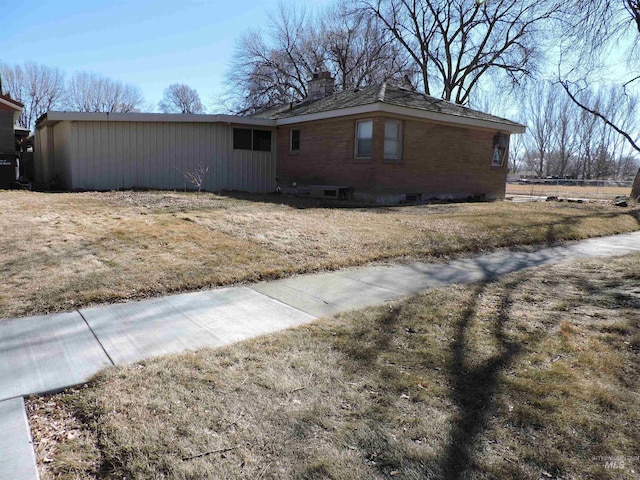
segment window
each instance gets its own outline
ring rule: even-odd
[[[260,151],[271,152],[271,132],[267,130],[253,130],[253,151]]]
[[[373,120],[362,120],[356,122],[356,157],[370,157],[372,152],[372,144],[373,124]]]
[[[495,167],[502,167],[503,165],[503,161],[505,154],[505,148],[501,147],[498,145],[494,146],[494,147],[492,159],[492,166]]]
[[[385,123],[384,156],[385,159],[399,160],[401,157],[401,122],[397,120],[387,120]]]
[[[271,152],[271,131],[267,130],[250,129],[242,128],[233,128],[233,148],[236,150],[245,150],[262,151]]]
[[[499,133],[494,136],[493,140],[493,144],[492,167],[503,167],[505,155],[508,148],[509,142],[509,136]]]
[[[233,130],[233,148],[240,150],[252,150],[252,138],[251,129],[235,128]]]
[[[299,151],[300,149],[300,130],[298,129],[292,129],[290,135],[290,149],[292,152],[295,151]]]

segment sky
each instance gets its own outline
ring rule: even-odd
[[[68,77],[76,71],[93,72],[140,87],[145,97],[145,108],[155,108],[160,100],[164,89],[174,83],[184,83],[197,90],[205,106],[209,107],[214,99],[224,93],[224,75],[232,58],[235,42],[250,28],[259,27],[267,22],[267,12],[277,9],[279,0],[233,0],[229,1],[199,0],[0,0],[0,62],[11,64],[22,64],[28,61],[60,68]],[[310,8],[321,8],[329,4],[331,0],[304,0]]]

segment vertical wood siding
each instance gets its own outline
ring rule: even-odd
[[[54,177],[52,181],[65,188],[72,183],[71,172],[68,167],[68,163],[70,158],[70,124],[67,122],[63,122],[57,126],[59,127],[53,129],[54,161]]]
[[[207,191],[236,190],[255,192],[268,192],[276,189],[276,152],[233,151],[232,146],[232,128],[224,124],[216,123],[124,122],[93,122],[85,121],[69,122],[65,121],[58,124],[53,128],[58,129],[64,124],[70,125],[70,130],[65,132],[67,142],[65,155],[69,161],[67,165],[72,182],[67,188],[77,190],[103,190],[136,188],[169,189],[196,188],[184,178],[184,174],[208,167],[203,187]],[[56,146],[56,155],[62,153]],[[275,151],[275,137],[273,143]]]

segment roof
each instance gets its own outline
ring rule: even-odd
[[[96,112],[72,112],[50,111],[40,117],[36,123],[36,128],[49,125],[54,125],[62,121],[99,121],[122,122],[143,122],[186,123],[220,123],[274,127],[275,123],[274,120],[268,119],[216,114],[175,114],[153,113],[118,113]]]
[[[353,114],[380,111],[436,120],[448,123],[489,128],[498,128],[514,133],[522,133],[526,130],[523,124],[475,110],[444,100],[435,98],[422,93],[384,83],[376,86],[371,86],[360,89],[341,91],[315,101],[306,100],[255,114],[253,117],[275,119],[278,124],[285,124]]]
[[[526,127],[518,123],[400,87],[384,84],[360,89],[342,91],[314,101],[307,100],[247,116],[193,114],[125,113],[81,112],[48,112],[37,120],[36,128],[64,121],[159,122],[218,123],[272,127],[332,118],[376,112],[426,119],[442,123],[514,133],[524,133]]]
[[[10,107],[15,110],[20,112],[24,109],[24,105],[20,102],[17,101],[13,99],[7,95],[0,94],[0,103]]]

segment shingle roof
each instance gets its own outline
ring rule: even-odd
[[[366,87],[361,89],[341,91],[327,97],[314,101],[305,100],[291,105],[286,105],[255,114],[254,117],[263,118],[280,119],[367,105],[380,102],[386,104],[459,117],[495,122],[517,126],[522,126],[516,122],[475,110],[424,94],[384,83],[380,85]]]

